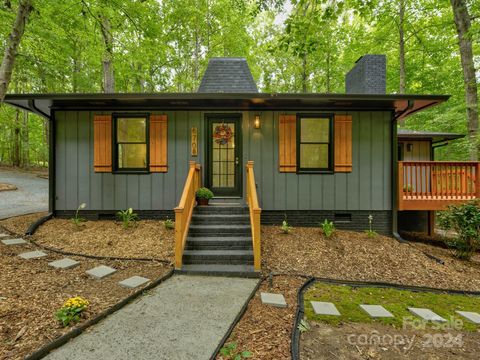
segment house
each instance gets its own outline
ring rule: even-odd
[[[411,161],[401,166],[397,158],[409,152],[397,150],[397,121],[448,100],[446,95],[408,95],[386,94],[386,58],[382,55],[364,55],[346,76],[346,94],[278,93],[259,93],[245,58],[213,58],[209,63],[197,93],[103,94],[8,94],[4,102],[47,117],[50,122],[50,209],[56,216],[71,217],[81,202],[88,205],[82,215],[97,218],[111,217],[118,210],[132,207],[143,217],[163,218],[176,216],[177,268],[182,267],[182,260],[197,247],[186,244],[190,234],[203,238],[215,234],[201,223],[202,216],[212,215],[222,222],[239,221],[240,211],[226,205],[217,207],[193,220],[194,191],[201,184],[212,189],[219,200],[228,203],[248,203],[250,210],[244,229],[234,228],[242,235],[252,234],[256,271],[260,266],[260,224],[279,224],[286,218],[292,225],[316,225],[325,219],[333,220],[338,228],[364,231],[368,226],[368,216],[373,215],[373,227],[380,233],[390,235],[398,231],[397,211],[435,211],[448,203],[447,192],[442,200],[430,192],[429,172],[440,178],[448,168],[437,171],[431,166],[420,165],[416,178],[405,170],[417,165]],[[449,136],[439,134],[430,138],[431,143]],[[469,186],[465,190],[469,198],[476,195]],[[201,256],[191,258],[202,265]],[[232,235],[233,228],[220,230]],[[415,179],[423,186],[412,185]]]

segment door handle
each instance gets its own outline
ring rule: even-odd
[[[238,165],[239,165],[239,159],[237,156],[235,159],[235,164]]]

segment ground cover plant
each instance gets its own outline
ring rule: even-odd
[[[118,218],[122,223],[124,229],[127,229],[139,219],[137,214],[133,212],[133,208],[129,208],[129,209],[117,212],[117,216]]]
[[[334,285],[317,282],[306,291],[304,296],[305,310],[305,316],[310,320],[319,321],[334,325],[349,322],[370,323],[377,322],[394,326],[398,328],[402,327],[404,319],[415,319],[414,315],[409,312],[407,307],[428,308],[448,320],[460,320],[463,330],[476,331],[479,327],[456,314],[454,310],[474,311],[480,307],[480,296],[454,295],[444,293],[418,292],[389,288],[367,287],[356,287],[340,285]],[[315,315],[310,301],[322,301],[334,303],[342,316],[335,316]],[[393,314],[395,318],[381,318],[373,319],[359,307],[360,304],[381,305]]]

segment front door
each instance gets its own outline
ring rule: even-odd
[[[242,170],[241,161],[242,157],[241,150],[241,119],[240,115],[231,114],[227,115],[215,115],[207,115],[207,185],[213,192],[215,196],[242,196]]]

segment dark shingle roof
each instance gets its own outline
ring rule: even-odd
[[[258,92],[258,90],[245,58],[211,58],[205,72],[198,90],[199,93],[253,93]]]
[[[465,135],[456,133],[442,132],[422,131],[418,130],[402,129],[398,129],[397,134],[398,138],[406,139],[431,140],[435,142],[458,139],[465,137]]]

